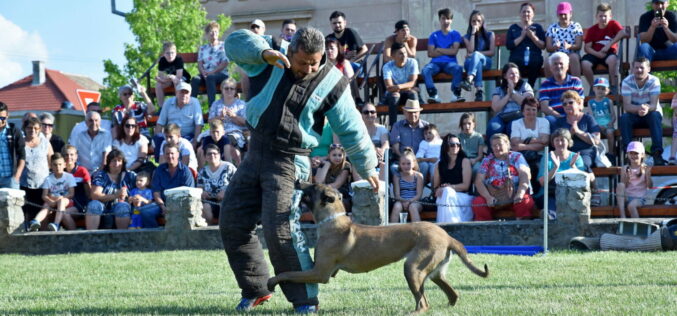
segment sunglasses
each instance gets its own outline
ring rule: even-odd
[[[449,147],[460,147],[461,145],[461,143],[459,142],[448,142]]]
[[[45,127],[53,128],[54,126],[54,124],[41,123],[42,126]]]
[[[340,144],[331,144],[329,148],[332,149],[341,149],[344,147]]]
[[[220,154],[217,152],[208,152],[207,155],[210,156],[217,156]]]
[[[378,113],[374,110],[364,110],[366,111],[362,111],[362,114],[369,115]]]
[[[125,127],[128,128],[135,128],[138,126],[135,124],[125,124]]]
[[[132,95],[133,94],[128,92],[126,93],[122,93],[122,97],[123,96],[127,97]]]
[[[251,24],[250,29],[257,29],[261,27],[257,25],[256,25],[252,25]]]
[[[7,120],[8,117],[4,116],[0,116],[0,121],[4,121]]]
[[[561,103],[563,104],[561,105],[573,105],[577,103],[574,101],[566,101]]]
[[[233,87],[224,87],[223,90],[232,91],[234,91],[238,89],[234,87]]]

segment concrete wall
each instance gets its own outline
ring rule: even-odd
[[[22,232],[23,214],[21,210],[24,195],[22,191],[7,189],[0,189],[0,253],[50,254],[80,252],[150,251],[185,249],[223,249],[219,231],[215,226],[207,227],[199,215],[201,211],[200,194],[199,189],[189,188],[179,188],[167,193],[168,214],[166,218],[167,222],[165,227],[156,229],[39,232]],[[543,220],[525,220],[523,221],[507,221],[477,222],[443,225],[442,227],[454,237],[467,245],[541,245],[543,240]],[[579,207],[585,203],[589,204],[589,190],[584,192],[578,189],[558,188],[558,196],[562,195],[565,202],[558,206],[559,219],[549,225],[549,244],[551,248],[567,248],[570,238],[577,236],[595,237],[605,233],[615,232],[615,220],[598,220],[591,222],[589,218],[589,207]],[[317,237],[314,224],[303,224],[302,228],[310,246],[314,247]],[[258,235],[263,236],[259,228]]]

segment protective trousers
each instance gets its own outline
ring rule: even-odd
[[[272,150],[270,144],[252,140],[249,150],[228,187],[221,206],[220,229],[225,250],[232,270],[245,298],[255,298],[268,294],[267,283],[269,275],[261,245],[255,231],[259,220],[262,224],[265,242],[269,250],[269,255],[276,274],[288,271],[299,271],[312,269],[313,265],[305,237],[301,230],[299,221],[301,213],[298,204],[301,198],[301,191],[294,188],[296,179],[307,179],[308,169],[299,166],[309,166],[308,158],[291,154],[287,154]],[[303,305],[317,305],[318,284],[290,283],[285,282],[280,285],[286,297],[295,307]]]

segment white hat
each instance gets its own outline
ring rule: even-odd
[[[265,26],[264,22],[260,19],[256,19],[249,25],[256,25],[262,28],[265,28]]]
[[[191,85],[183,81],[182,81],[177,85],[175,86],[175,90],[177,91],[186,90],[189,94],[192,90],[192,89]]]

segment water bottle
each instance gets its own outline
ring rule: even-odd
[[[529,65],[530,53],[530,48],[531,47],[527,46],[524,52],[524,65],[527,66]]]

